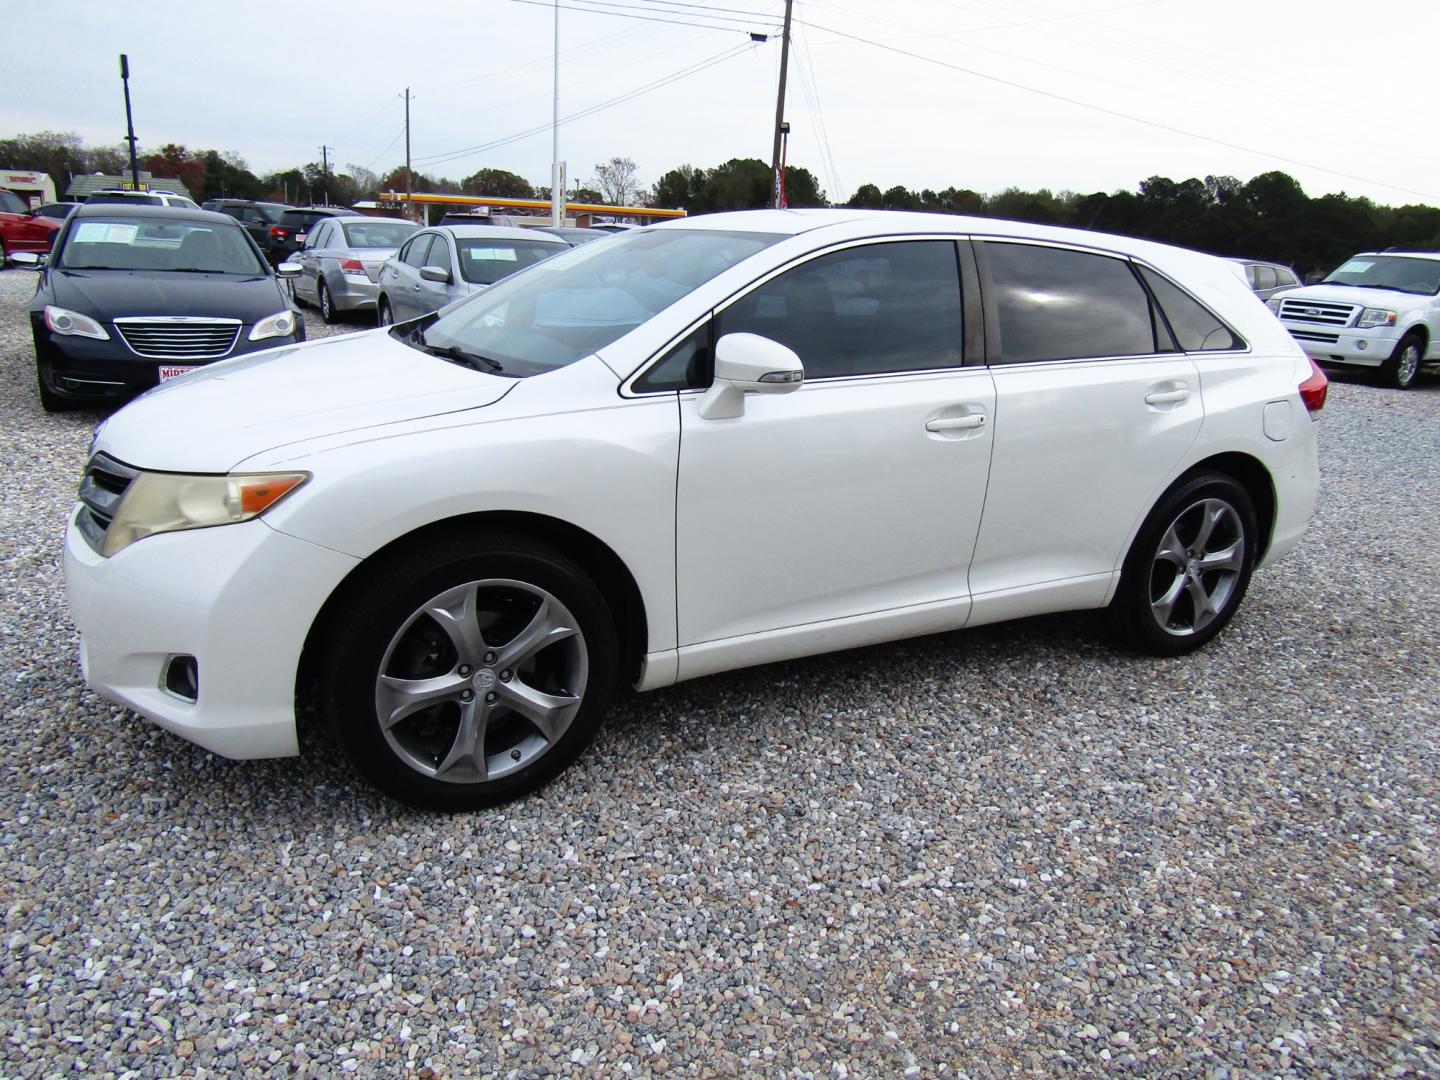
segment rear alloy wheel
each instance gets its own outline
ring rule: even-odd
[[[1382,370],[1386,380],[1397,389],[1409,389],[1414,385],[1420,369],[1424,346],[1422,338],[1415,334],[1408,334],[1400,343],[1393,354],[1386,362]]]
[[[322,704],[338,741],[364,777],[387,794],[416,806],[453,811],[468,810],[509,800],[539,788],[572,762],[594,737],[612,692],[616,668],[616,634],[600,592],[583,572],[561,553],[520,537],[497,537],[482,545],[457,539],[434,542],[412,550],[379,573],[335,623],[337,631],[322,678]]]
[[[1132,545],[1110,613],[1113,625],[1129,644],[1152,655],[1169,656],[1190,652],[1212,639],[1231,620],[1247,589],[1256,556],[1257,527],[1252,501],[1244,488],[1228,476],[1211,472],[1192,478],[1167,495],[1152,512]]]
[[[338,314],[334,306],[333,300],[323,278],[319,277],[317,281],[317,300],[322,319],[326,324],[333,325],[337,320]]]
[[[382,326],[388,326],[393,325],[394,321],[390,303],[386,298],[381,297],[377,306],[377,325]]]

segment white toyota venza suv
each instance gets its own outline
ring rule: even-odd
[[[1222,259],[1137,240],[990,220],[858,210],[724,213],[640,229],[557,255],[444,310],[403,324],[220,362],[158,388],[112,416],[97,433],[66,540],[66,573],[85,677],[93,689],[212,751],[235,759],[297,754],[297,712],[313,707],[367,780],[410,804],[460,810],[511,798],[545,783],[584,750],[621,683],[646,690],[719,671],[1047,612],[1102,607],[1131,646],[1162,656],[1198,648],[1235,616],[1253,570],[1292,550],[1312,513],[1318,484],[1314,415],[1324,403],[1325,378]]]

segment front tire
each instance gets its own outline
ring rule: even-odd
[[[1383,369],[1384,378],[1394,388],[1403,390],[1411,388],[1418,377],[1424,350],[1423,338],[1419,334],[1412,333],[1403,338],[1392,355],[1386,362]]]
[[[389,326],[394,324],[393,313],[388,299],[382,296],[379,301],[377,307],[377,325],[382,326]]]
[[[1125,561],[1120,585],[1109,609],[1110,622],[1125,644],[1155,656],[1175,656],[1198,649],[1218,634],[1234,616],[1247,589],[1257,554],[1258,529],[1252,500],[1242,485],[1223,473],[1203,473],[1186,480],[1161,499],[1140,530]]]
[[[441,538],[412,548],[379,569],[330,624],[335,633],[322,669],[320,704],[336,739],[360,773],[379,790],[412,806],[449,811],[471,810],[513,799],[538,789],[569,765],[594,738],[614,690],[618,649],[615,629],[600,591],[580,568],[560,552],[521,536],[497,535],[480,542],[461,537]]]

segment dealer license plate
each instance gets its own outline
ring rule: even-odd
[[[294,236],[294,241],[298,244],[302,243],[306,238],[307,234],[302,232],[297,232]]]
[[[200,365],[191,365],[187,366],[161,366],[159,369],[159,382],[162,383],[177,378],[197,369]]]

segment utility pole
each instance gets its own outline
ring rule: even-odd
[[[789,50],[791,38],[791,17],[793,0],[786,0],[782,40],[782,51],[772,153],[772,204],[778,207],[781,201],[783,180],[781,172],[781,144]]]
[[[329,196],[328,191],[328,146],[322,144],[320,148],[322,151],[322,199],[324,205],[328,205]]]
[[[138,167],[136,146],[137,142],[133,128],[133,119],[128,84],[129,71],[127,54],[120,54],[120,68],[124,90],[127,125],[127,132],[126,141],[129,146],[129,151],[132,186],[134,190],[140,190],[138,175]]]
[[[565,182],[564,167],[559,158],[558,127],[559,119],[559,7],[558,0],[554,0],[553,76],[552,159],[551,226],[560,226],[564,224],[565,216]]]
[[[412,191],[410,124],[410,92],[407,86],[404,93],[405,103],[405,136],[406,158],[406,214],[413,219],[414,215],[413,206],[411,201]]]

